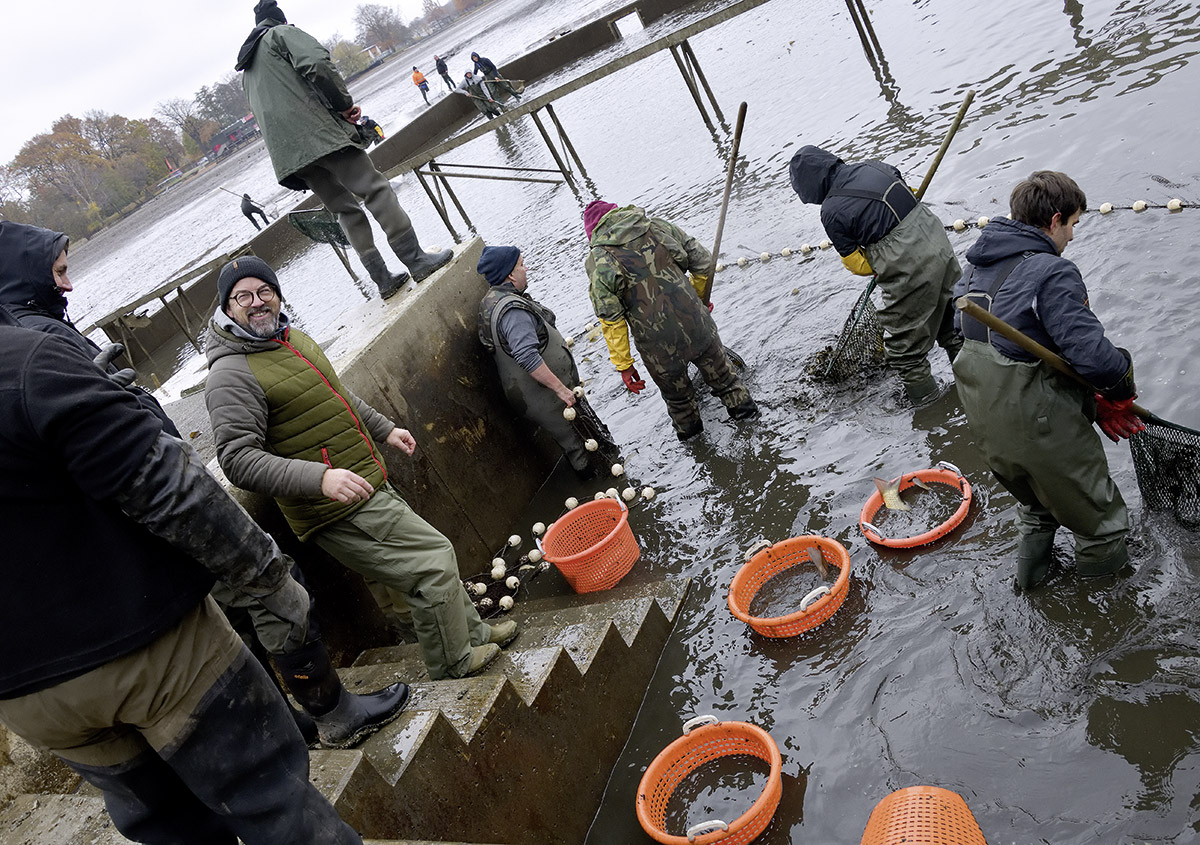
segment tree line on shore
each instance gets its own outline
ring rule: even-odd
[[[11,162],[0,166],[0,219],[34,224],[65,232],[75,239],[89,236],[154,196],[174,173],[194,168],[216,157],[214,140],[221,131],[250,115],[239,75],[233,71],[212,85],[202,86],[190,100],[181,97],[158,102],[151,117],[140,119],[91,109],[79,117],[68,114],[56,119],[49,129],[28,139]],[[434,0],[424,0],[423,15],[406,25],[393,7],[362,3],[355,10],[356,37],[350,40],[336,34],[324,42],[340,72],[347,78],[362,72],[381,56],[419,40],[485,0],[451,0],[443,5]]]

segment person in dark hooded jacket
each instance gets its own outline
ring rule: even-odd
[[[261,130],[280,185],[295,190],[312,190],[337,217],[349,240],[384,299],[398,292],[408,279],[408,273],[392,274],[375,245],[369,222],[359,200],[382,227],[389,245],[417,283],[450,261],[454,253],[448,249],[433,254],[424,251],[388,180],[378,171],[364,149],[370,144],[356,125],[362,115],[324,47],[310,35],[288,24],[275,0],[261,0],[254,8],[256,25],[240,48],[235,69],[242,72],[244,91]]]
[[[1096,389],[1085,389],[967,315],[960,318],[965,345],[953,364],[959,394],[975,441],[999,482],[1018,499],[1017,585],[1031,589],[1049,576],[1055,532],[1061,525],[1075,533],[1076,572],[1084,577],[1114,573],[1127,563],[1128,510],[1109,472],[1103,447],[1092,426],[1094,419],[1111,440],[1124,439],[1144,427],[1130,409],[1135,392],[1131,355],[1108,341],[1103,327],[1088,305],[1088,293],[1077,266],[1060,255],[1073,237],[1073,227],[1086,207],[1086,196],[1074,181],[1060,172],[1038,171],[1014,188],[1010,202],[1012,219],[993,218],[967,253],[968,269],[954,290],[1060,355]]]
[[[73,290],[67,271],[68,235],[39,227],[8,221],[0,221],[0,302],[22,326],[61,337],[89,358],[114,381],[134,394],[140,404],[155,414],[170,435],[179,436],[177,427],[150,393],[132,384],[136,375],[132,369],[119,369],[110,363],[124,351],[120,344],[110,344],[102,349],[81,333],[67,317],[67,293]]]
[[[522,98],[508,80],[501,77],[498,68],[491,60],[472,51],[471,58],[474,64],[474,72],[481,75],[485,79],[494,81],[518,101]]]
[[[932,375],[927,357],[936,340],[952,362],[962,344],[954,329],[951,292],[962,271],[940,221],[913,194],[896,168],[875,160],[848,165],[832,153],[814,146],[803,146],[790,162],[790,183],[803,202],[821,205],[821,220],[827,235],[848,269],[859,275],[875,275],[884,302],[879,314],[888,361],[898,370],[908,398],[915,405],[924,405],[940,395],[941,389]]]
[[[255,217],[256,214],[262,217],[263,225],[269,225],[269,221],[263,208],[254,202],[248,193],[244,193],[242,197],[240,208],[242,213],[254,226],[256,230],[262,230]]]

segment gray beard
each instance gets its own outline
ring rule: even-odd
[[[279,329],[280,322],[279,315],[276,313],[274,321],[269,327],[265,327],[261,329],[255,329],[248,319],[247,322],[235,321],[245,332],[257,338],[265,340],[272,338]]]

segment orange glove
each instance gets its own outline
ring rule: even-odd
[[[1132,411],[1133,397],[1122,400],[1111,400],[1097,393],[1095,397],[1097,401],[1097,416],[1096,421],[1104,434],[1114,442],[1118,442],[1144,430],[1146,424]]]
[[[646,385],[639,375],[635,367],[631,367],[619,371],[627,389],[634,394],[638,394]]]

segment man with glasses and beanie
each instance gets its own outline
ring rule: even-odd
[[[254,7],[255,26],[240,49],[235,69],[243,73],[243,87],[262,134],[280,185],[295,190],[312,190],[337,218],[371,278],[385,299],[399,291],[409,278],[418,283],[451,260],[453,253],[448,249],[433,254],[424,251],[388,180],[377,170],[365,150],[372,139],[356,125],[362,115],[324,47],[310,35],[290,25],[274,0],[262,0]],[[393,275],[375,245],[369,222],[359,200],[380,225],[392,250],[409,271]]]
[[[346,389],[320,347],[304,333],[291,327],[280,303],[281,289],[275,271],[258,257],[248,256],[229,262],[218,275],[218,305],[210,324],[206,350],[210,371],[205,391],[219,463],[227,478],[239,487],[274,497],[293,531],[303,541],[311,541],[347,567],[405,596],[430,679],[461,678],[483,669],[518,633],[512,620],[490,626],[481,620],[461,581],[454,549],[449,540],[417,515],[388,483],[388,473],[380,447],[385,444],[411,456],[417,446],[413,437]]]

